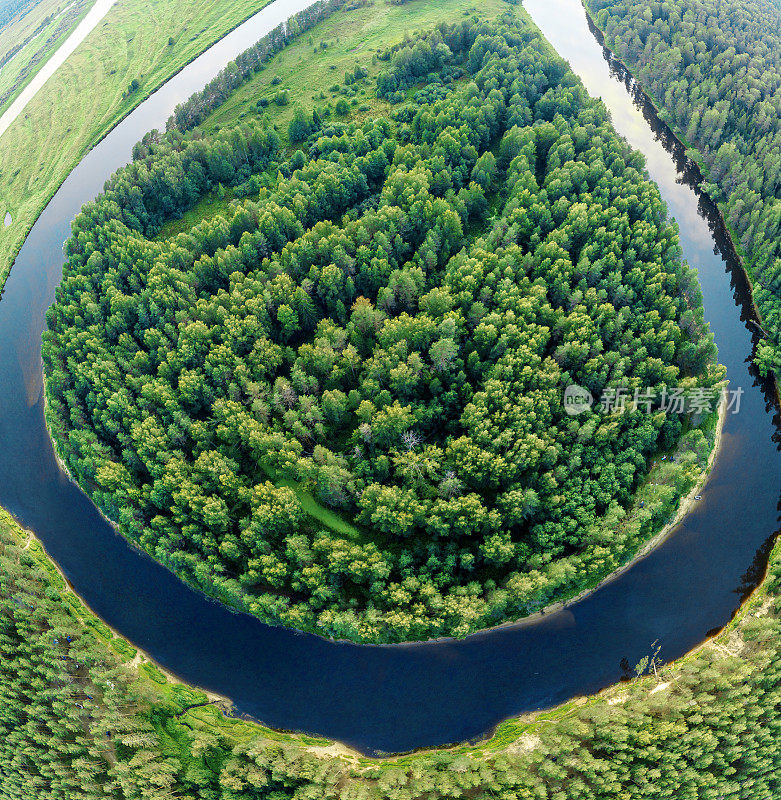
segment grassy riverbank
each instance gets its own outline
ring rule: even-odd
[[[6,63],[27,42],[54,16],[71,4],[70,0],[36,0],[36,2],[25,3],[24,7],[6,11],[0,13],[0,63]]]
[[[41,0],[26,13],[15,18],[8,27],[0,31],[0,111],[4,111],[31,81],[84,18],[93,5],[92,0]]]
[[[781,721],[774,705],[776,678],[781,666],[777,593],[779,580],[778,547],[772,554],[768,577],[725,630],[676,663],[640,662],[634,679],[591,697],[575,699],[555,709],[507,720],[482,742],[375,760],[320,737],[279,732],[225,715],[228,705],[221,699],[178,683],[98,620],[70,590],[37,541],[4,513],[0,518],[0,625],[3,648],[21,633],[45,655],[40,662],[19,646],[9,667],[23,667],[29,682],[21,715],[0,711],[1,752],[0,778],[12,797],[55,797],[54,782],[78,785],[83,799],[102,797],[160,799],[175,795],[214,800],[240,800],[247,797],[280,800],[415,798],[431,800],[468,796],[549,800],[611,800],[719,796],[688,793],[705,788],[725,792],[736,784],[752,788],[774,778],[776,749],[769,734]],[[55,718],[73,722],[68,747],[52,747],[69,727],[53,727]],[[43,686],[58,687],[54,693],[36,687],[35,676],[47,661],[51,664]],[[3,696],[9,701],[15,698],[16,684],[3,672]],[[71,655],[81,661],[74,681],[72,657],[58,655],[67,640]],[[18,724],[34,710],[35,724]],[[11,756],[24,746],[24,764]]]
[[[89,149],[162,83],[241,22],[266,5],[265,0],[193,0],[184,4],[163,0],[120,0],[63,66],[55,74],[0,139],[0,210],[10,212],[14,223],[0,232],[0,286],[4,283],[16,254],[36,219],[64,179]],[[135,91],[128,91],[133,80],[139,82]]]

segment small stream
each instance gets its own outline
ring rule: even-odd
[[[149,129],[163,127],[175,104],[203,86],[224,64],[296,10],[308,5],[306,0],[277,0],[181,71],[120,124],[74,170],[38,220],[17,259],[0,304],[0,503],[36,533],[77,591],[99,616],[183,680],[232,698],[237,710],[273,727],[322,734],[373,755],[478,738],[503,718],[555,704],[615,683],[659,641],[664,660],[678,658],[729,621],[741,601],[762,576],[770,543],[779,526],[781,471],[773,395],[748,366],[755,335],[746,287],[713,207],[696,192],[697,173],[617,66],[609,64],[577,0],[526,0],[526,9],[592,92],[603,97],[620,132],[646,156],[650,173],[680,225],[684,255],[700,272],[706,312],[733,387],[745,388],[739,414],[727,416],[721,451],[699,503],[663,545],[583,601],[534,621],[507,626],[463,639],[394,646],[355,645],[268,626],[207,599],[116,535],[81,491],[59,471],[44,423],[40,345],[45,313],[62,272],[62,244],[81,205],[95,196],[111,173],[129,160],[132,145]]]

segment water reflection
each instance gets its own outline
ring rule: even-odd
[[[18,257],[0,307],[0,502],[37,533],[79,594],[106,621],[182,679],[234,699],[238,711],[275,727],[317,733],[345,742],[367,753],[394,752],[469,740],[491,729],[500,719],[559,703],[616,682],[658,643],[666,660],[681,656],[730,619],[740,601],[761,576],[770,535],[780,527],[778,503],[781,472],[777,406],[772,388],[748,362],[758,339],[747,288],[713,208],[696,191],[699,174],[645,104],[635,105],[627,91],[638,92],[616,64],[607,65],[577,0],[526,0],[526,8],[595,94],[603,93],[617,128],[646,155],[648,167],[672,213],[680,220],[684,256],[697,268],[703,288],[705,309],[731,382],[745,389],[740,415],[727,417],[722,452],[713,467],[702,500],[661,546],[591,596],[561,612],[454,641],[440,641],[398,646],[358,646],[262,625],[255,618],[231,612],[188,587],[114,533],[83,494],[62,477],[44,426],[40,382],[40,331],[62,267],[61,245],[80,206],[98,193],[109,174],[129,158],[131,146],[147,129],[163,126],[174,105],[201,87],[228,61],[304,0],[273,4],[179,74],[128,117],[78,165],[39,219]]]

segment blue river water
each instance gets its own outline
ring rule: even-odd
[[[685,257],[699,270],[707,316],[733,388],[744,388],[739,414],[727,416],[722,447],[700,501],[668,539],[638,563],[578,603],[539,619],[483,632],[464,639],[389,646],[355,645],[264,625],[250,616],[234,613],[190,588],[116,534],[79,489],[59,470],[44,423],[40,344],[45,315],[62,272],[62,243],[80,206],[98,193],[109,175],[130,159],[131,147],[149,129],[162,126],[176,104],[204,85],[228,61],[307,2],[277,0],[181,71],[112,131],[73,171],[36,223],[18,257],[0,303],[0,503],[37,534],[78,593],[99,616],[181,679],[231,698],[237,711],[277,728],[322,734],[374,755],[468,740],[484,735],[503,718],[556,704],[614,683],[658,641],[663,659],[677,658],[728,622],[747,592],[761,579],[769,544],[779,527],[780,464],[775,396],[748,367],[756,334],[745,284],[713,207],[695,191],[699,176],[618,67],[607,60],[577,0],[525,0],[528,12],[593,93],[603,97],[620,132],[646,156],[649,170],[680,226]]]

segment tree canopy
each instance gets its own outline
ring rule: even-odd
[[[754,297],[769,338],[759,344],[756,361],[762,373],[781,370],[781,5],[775,0],[736,0],[727,4],[711,0],[669,0],[649,3],[632,0],[590,0],[589,4],[612,49],[625,61],[661,108],[661,116],[689,146],[706,173],[706,190],[723,208],[737,248],[744,255],[754,291]]]
[[[44,342],[49,421],[67,466],[124,533],[189,581],[272,622],[355,640],[394,641],[464,634],[529,612],[564,589],[587,582],[619,543],[614,536],[655,453],[678,442],[689,421],[658,406],[570,416],[562,405],[565,388],[576,383],[598,397],[612,388],[661,395],[665,386],[711,387],[721,378],[694,273],[682,262],[678,236],[656,188],[646,179],[642,158],[614,133],[607,115],[523,16],[489,23],[469,19],[412,37],[386,54],[376,91],[393,101],[387,116],[358,122],[329,122],[301,108],[290,123],[294,149],[287,151],[275,130],[245,123],[206,137],[177,131],[144,137],[131,165],[117,173],[74,222],[65,270]],[[161,238],[161,226],[219,186],[238,198],[185,232]],[[640,524],[647,535],[660,520],[648,512]]]

